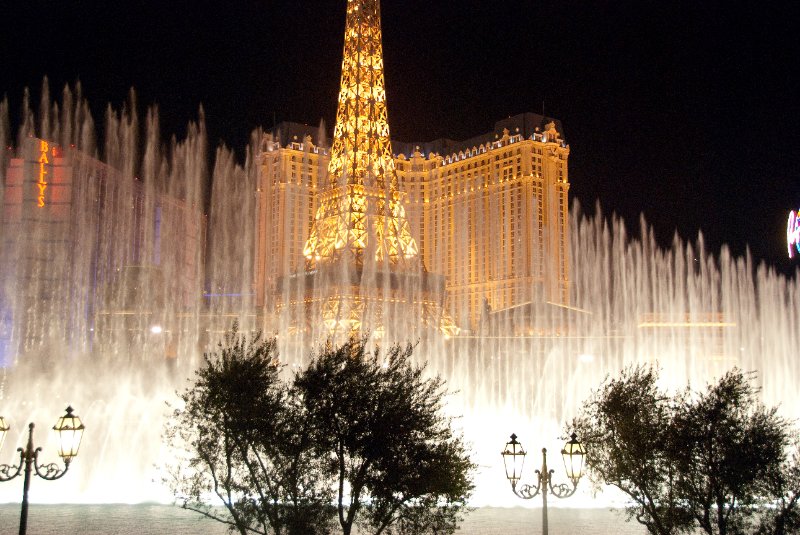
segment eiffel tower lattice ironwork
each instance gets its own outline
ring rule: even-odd
[[[442,310],[444,295],[444,278],[425,273],[404,207],[405,194],[399,189],[390,140],[385,87],[379,0],[348,0],[341,81],[336,122],[327,177],[327,188],[319,194],[319,204],[309,237],[304,248],[308,273],[314,273],[318,280],[307,288],[328,287],[330,296],[312,295],[305,298],[306,304],[315,303],[320,306],[324,323],[329,330],[356,331],[365,328],[380,331],[384,329],[385,316],[398,314],[395,303],[404,301],[420,308],[424,324],[450,334],[458,330]]]
[[[341,259],[361,266],[372,261],[385,262],[396,267],[409,263],[416,265],[418,249],[406,217],[392,154],[387,113],[382,47],[379,0],[348,0],[344,50],[337,116],[328,172],[329,189],[321,194],[320,204],[304,253],[311,267]]]

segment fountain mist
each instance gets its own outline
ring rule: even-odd
[[[51,101],[46,80],[38,113],[31,112],[27,91],[14,147],[0,151],[0,174],[4,191],[0,248],[0,411],[14,426],[1,456],[7,463],[29,420],[37,423],[39,443],[68,402],[72,404],[88,426],[81,453],[68,476],[52,484],[33,484],[34,501],[126,502],[169,499],[154,465],[165,462],[160,437],[168,402],[185,385],[201,355],[233,323],[279,333],[283,357],[290,369],[307,358],[312,347],[285,335],[296,323],[288,314],[257,316],[253,284],[257,262],[258,175],[264,134],[254,131],[242,166],[229,148],[218,147],[210,168],[203,112],[181,140],[161,140],[157,109],[149,109],[140,123],[134,93],[120,112],[108,107],[100,143],[80,86],[63,89],[60,102]],[[570,219],[571,308],[534,303],[497,317],[492,325],[469,337],[422,336],[416,357],[447,379],[452,394],[448,409],[473,445],[481,471],[477,484],[476,503],[509,504],[499,453],[507,436],[515,430],[530,448],[557,447],[562,427],[602,378],[633,362],[658,362],[668,387],[707,381],[733,366],[757,371],[766,404],[779,404],[786,417],[800,416],[800,403],[792,393],[800,375],[793,351],[798,345],[799,282],[746,258],[733,258],[725,247],[718,255],[707,253],[701,236],[692,244],[676,238],[668,249],[660,248],[645,220],[640,221],[641,235],[631,238],[619,218],[587,217],[575,206]],[[49,205],[36,212],[34,191],[25,177],[35,177],[44,139],[48,146]],[[420,338],[420,332],[406,333],[407,319],[382,311],[382,323],[393,338]],[[12,147],[6,99],[0,105],[0,143]],[[16,501],[20,490],[12,484],[0,486],[0,501]],[[378,265],[359,282],[374,287],[381,271]],[[70,184],[69,208],[58,208],[58,195]],[[55,457],[54,443],[46,443],[44,457]],[[210,200],[204,197],[210,179]]]

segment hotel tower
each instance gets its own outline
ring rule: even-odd
[[[559,121],[528,112],[499,121],[492,132],[461,142],[443,139],[431,142],[403,143],[390,141],[381,40],[379,0],[348,0],[341,82],[332,144],[327,144],[324,129],[283,122],[263,138],[260,160],[255,298],[267,317],[293,309],[293,325],[302,324],[297,307],[305,307],[306,322],[316,322],[310,309],[315,307],[330,330],[384,329],[383,316],[401,313],[386,304],[404,301],[416,305],[423,323],[448,335],[476,333],[491,316],[536,303],[569,305],[568,236],[568,150]]]

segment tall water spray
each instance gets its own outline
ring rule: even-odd
[[[72,402],[97,432],[85,442],[88,461],[78,476],[40,490],[39,500],[115,500],[155,498],[148,489],[160,448],[159,437],[167,397],[197,356],[204,272],[204,189],[207,182],[207,143],[202,109],[198,122],[190,124],[184,140],[161,141],[157,110],[150,109],[141,128],[133,91],[122,111],[106,109],[101,161],[97,159],[93,121],[79,87],[64,89],[60,107],[50,100],[45,79],[38,115],[32,113],[25,95],[16,146],[4,152],[0,285],[0,347],[2,410],[14,423],[8,443],[20,443],[26,422],[37,422],[40,435],[46,435],[47,423]],[[0,500],[13,501],[18,493],[11,485],[2,486]],[[8,125],[7,102],[3,102],[1,125]],[[0,134],[10,137],[4,126]]]
[[[21,445],[26,422],[36,421],[39,443],[67,403],[74,404],[87,426],[82,451],[68,475],[55,483],[35,484],[33,500],[108,502],[169,499],[155,466],[165,461],[160,435],[168,406],[205,351],[233,321],[285,335],[294,326],[286,316],[257,316],[253,286],[257,265],[258,176],[264,133],[255,130],[241,166],[230,149],[217,147],[211,167],[202,110],[182,141],[161,139],[157,110],[151,108],[140,123],[133,93],[123,111],[107,110],[100,143],[80,87],[63,89],[60,104],[50,101],[46,82],[38,114],[31,112],[26,93],[15,145],[0,155],[4,197],[0,243],[0,411],[14,426],[6,444]],[[509,504],[499,451],[513,430],[531,447],[557,447],[562,428],[606,374],[615,374],[628,363],[657,362],[669,387],[707,381],[733,366],[757,371],[766,404],[779,404],[787,417],[800,416],[800,403],[793,394],[800,375],[793,353],[798,344],[798,278],[787,278],[747,257],[734,259],[726,249],[710,255],[700,235],[694,244],[675,239],[669,248],[660,248],[644,219],[638,237],[628,236],[624,222],[614,217],[586,217],[577,206],[571,214],[571,308],[534,303],[505,314],[500,322],[470,338],[426,338],[420,343],[416,357],[446,378],[451,392],[448,409],[471,443],[480,469],[475,503]],[[36,190],[25,178],[36,177],[44,141],[48,146],[48,202],[58,202],[57,188],[71,184],[68,208],[36,207]],[[281,337],[284,361],[291,366],[306,358],[313,347],[299,347]],[[7,100],[0,103],[0,140],[5,148],[11,145]],[[0,501],[16,501],[19,493],[15,484],[0,485]],[[383,314],[388,329],[401,332],[408,319]],[[500,336],[531,320],[537,327],[514,336]],[[12,447],[5,446],[0,462],[10,461]],[[55,456],[53,443],[46,443],[43,456]],[[211,199],[205,199],[209,178]]]

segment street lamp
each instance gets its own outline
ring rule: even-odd
[[[543,506],[542,513],[542,535],[548,535],[548,522],[547,499],[548,491],[557,498],[568,498],[576,492],[578,482],[582,476],[583,460],[586,452],[584,447],[577,439],[577,435],[572,433],[571,438],[565,445],[561,452],[567,475],[571,482],[571,486],[565,483],[553,485],[552,478],[553,470],[549,470],[547,466],[547,449],[542,447],[542,470],[536,470],[537,480],[535,487],[529,484],[523,484],[517,487],[520,480],[525,457],[527,454],[515,434],[510,435],[511,440],[506,444],[505,449],[502,453],[507,478],[515,495],[523,499],[532,499],[541,493]]]
[[[59,454],[64,462],[63,471],[56,463],[39,464],[38,455],[42,448],[33,448],[33,435],[34,423],[29,423],[28,441],[25,448],[16,448],[20,456],[19,465],[0,464],[0,482],[9,481],[24,474],[23,495],[19,526],[19,535],[25,535],[27,526],[28,496],[31,475],[33,470],[40,478],[47,480],[55,480],[63,477],[68,470],[72,459],[77,455],[83,433],[85,428],[79,417],[73,414],[73,407],[67,407],[65,415],[61,416],[53,428],[59,435]],[[0,416],[0,449],[10,427],[6,422],[4,418]]]
[[[10,428],[3,417],[1,415],[0,417],[0,450],[2,450],[2,446],[7,432]]]

